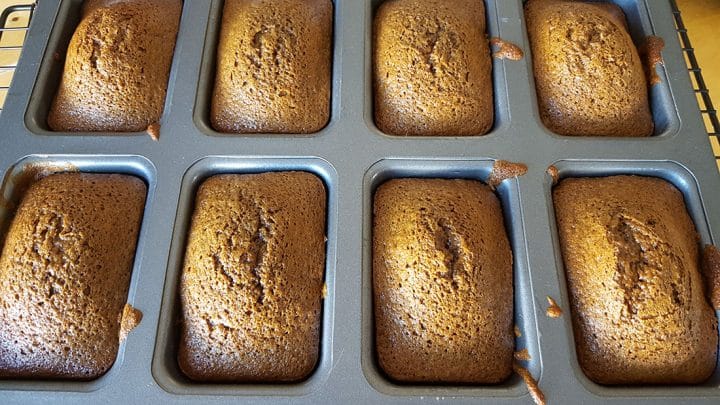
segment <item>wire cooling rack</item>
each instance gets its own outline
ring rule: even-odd
[[[32,17],[35,7],[35,3],[30,4],[17,4],[6,6],[0,14],[0,113],[6,97],[10,86]],[[679,40],[685,55],[686,62],[701,113],[703,117],[713,151],[720,171],[720,123],[699,65],[680,11],[675,0],[670,0],[672,8]]]
[[[0,111],[1,111],[15,71],[35,7],[34,3],[32,4],[17,4],[8,6],[1,10],[0,17]]]
[[[700,110],[702,114],[719,170],[720,170],[720,122],[718,119],[717,112],[714,107],[700,67],[697,60],[694,49],[691,44],[688,34],[688,30],[684,24],[681,13],[675,0],[671,0],[676,29],[678,34],[679,40],[685,55],[686,62]]]

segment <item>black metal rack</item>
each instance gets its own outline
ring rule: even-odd
[[[720,170],[720,122],[713,104],[693,47],[689,38],[688,31],[683,21],[681,12],[679,9],[675,0],[671,0],[676,29],[685,57],[691,79],[697,98],[700,110],[713,146],[714,153]]]

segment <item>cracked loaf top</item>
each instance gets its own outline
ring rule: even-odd
[[[374,18],[373,33],[373,70],[375,122],[381,131],[395,135],[438,136],[483,135],[491,128],[494,118],[491,54],[485,30],[486,24],[484,4],[482,0],[388,0],[381,4]]]
[[[303,380],[314,368],[318,358],[320,319],[325,258],[325,231],[326,193],[322,181],[312,174],[301,172],[274,172],[259,174],[237,175],[217,175],[205,181],[198,189],[180,285],[182,312],[182,331],[178,359],[180,367],[187,376],[196,381],[254,382],[285,382]]]
[[[529,0],[525,6],[527,29],[532,51],[533,68],[541,119],[548,129],[562,135],[595,136],[651,136],[654,128],[648,100],[648,88],[643,66],[637,50],[628,32],[624,14],[615,4],[557,0]]]
[[[143,131],[151,124],[158,122],[162,114],[182,5],[182,0],[92,0],[85,3],[82,18],[73,35],[67,50],[62,78],[48,117],[48,126],[56,131],[101,131],[132,132]]]
[[[662,179],[632,176],[615,176],[604,178],[571,178],[563,180],[553,191],[556,218],[570,297],[576,348],[580,365],[589,378],[600,384],[645,384],[698,383],[708,378],[715,368],[718,340],[717,319],[705,295],[699,267],[700,262],[698,238],[694,225],[686,210],[682,194],[672,185]]]
[[[210,118],[213,129],[226,133],[313,133],[323,128],[329,120],[330,110],[332,21],[333,7],[331,0],[225,0],[217,53],[217,66]]]
[[[513,278],[512,255],[504,226],[500,202],[488,186],[472,180],[422,179],[395,179],[382,184],[376,191],[374,203],[373,250],[373,288],[375,319],[376,348],[380,366],[393,380],[405,382],[440,383],[496,383],[505,380],[511,372],[514,343],[513,326]]]
[[[119,345],[122,312],[126,302],[139,230],[145,203],[146,186],[140,179],[127,175],[105,174],[66,173],[51,175],[32,184],[25,194],[9,229],[0,262],[0,378],[55,378],[88,380],[104,374],[114,363]]]

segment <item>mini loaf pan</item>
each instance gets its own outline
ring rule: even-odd
[[[415,395],[438,396],[496,397],[517,398],[527,395],[527,388],[516,374],[499,385],[458,386],[448,385],[444,386],[400,384],[392,382],[381,369],[376,358],[372,290],[372,244],[373,202],[376,188],[390,179],[403,178],[443,178],[476,180],[486,183],[493,168],[494,160],[489,159],[469,160],[438,160],[386,159],[373,164],[366,173],[363,183],[363,241],[362,314],[363,318],[362,353],[362,367],[366,378],[375,389],[389,396]],[[513,256],[514,322],[521,334],[515,340],[515,351],[526,349],[532,359],[521,363],[535,376],[539,377],[541,373],[535,306],[532,300],[522,299],[531,295],[531,284],[527,260],[525,237],[526,233],[522,216],[518,180],[514,178],[503,181],[496,189],[496,194],[501,203],[505,225]]]
[[[561,160],[552,164],[558,170],[558,179],[586,177],[603,177],[619,175],[633,175],[660,178],[674,185],[683,195],[686,208],[694,223],[699,236],[699,247],[715,243],[711,233],[700,187],[695,176],[683,165],[673,161],[613,161]],[[691,386],[605,386],[595,383],[585,376],[578,362],[574,349],[571,353],[573,372],[576,380],[587,390],[595,395],[608,398],[627,397],[687,397],[718,396],[718,386],[720,386],[720,368],[716,366],[715,371],[711,377],[702,384]],[[552,226],[551,235],[560,283],[562,307],[570,309],[569,299],[557,227]],[[545,183],[548,203],[548,215],[551,223],[556,224],[554,208],[552,201],[553,179],[549,177]],[[575,348],[571,317],[569,313],[564,318],[567,335],[566,343],[568,347]]]
[[[210,136],[263,136],[263,134],[241,134],[223,133],[214,129],[210,122],[210,109],[216,73],[216,57],[224,4],[225,0],[210,0],[208,23],[201,50],[202,65],[200,69],[195,104],[192,117],[197,129],[204,134]],[[336,93],[334,86],[340,85],[341,81],[340,75],[342,64],[342,49],[338,46],[337,35],[342,34],[343,20],[340,16],[345,2],[333,1],[332,42],[332,50],[331,73],[332,79],[330,105],[330,117],[325,127],[314,133],[304,134],[275,134],[271,136],[292,138],[318,136],[332,131],[332,127],[340,110],[339,98],[333,97]]]
[[[331,118],[327,126],[316,134],[255,134],[220,136],[208,124],[208,107],[213,87],[216,41],[224,1],[184,1],[158,142],[137,133],[66,133],[49,131],[45,123],[64,63],[55,61],[55,53],[62,55],[78,22],[81,0],[45,0],[38,2],[14,80],[0,117],[0,175],[5,179],[0,192],[10,203],[20,198],[21,191],[15,183],[32,162],[63,169],[135,174],[148,184],[148,196],[128,301],[144,313],[143,320],[121,347],[116,362],[108,373],[95,381],[1,380],[0,393],[4,403],[143,403],[177,401],[192,403],[434,403],[443,399],[459,403],[532,403],[530,392],[517,375],[498,385],[472,386],[396,384],[385,377],[375,359],[371,282],[372,200],[375,188],[389,178],[407,177],[487,179],[496,160],[526,163],[529,172],[497,186],[514,257],[515,321],[522,335],[516,340],[517,349],[527,348],[532,360],[520,363],[534,376],[549,403],[719,403],[720,397],[718,370],[708,382],[695,386],[657,387],[606,387],[589,382],[577,365],[562,262],[558,248],[548,167],[554,163],[561,177],[639,174],[666,178],[682,191],[703,243],[712,243],[720,227],[720,200],[720,180],[678,40],[669,0],[614,0],[626,13],[636,44],[649,34],[664,38],[663,65],[655,67],[662,81],[649,92],[658,136],[638,139],[558,136],[545,129],[539,118],[522,0],[485,0],[488,34],[517,44],[526,54],[520,61],[493,59],[495,123],[488,135],[463,137],[404,137],[385,135],[374,125],[372,83],[372,21],[380,0],[334,0]],[[324,181],[328,195],[325,281],[329,290],[323,302],[319,362],[309,379],[295,384],[198,384],[182,375],[176,361],[178,334],[178,284],[197,185],[216,173],[250,173],[297,170],[314,173]],[[547,297],[554,298],[565,312],[559,319],[546,316]],[[0,208],[0,236],[12,219],[12,210]]]
[[[72,172],[122,174],[131,175],[144,181],[147,187],[147,193],[143,218],[143,224],[152,206],[155,194],[156,178],[155,169],[151,162],[140,156],[129,156],[111,155],[103,156],[71,155],[29,155],[20,159],[7,171],[3,180],[1,199],[5,204],[0,204],[0,230],[4,244],[4,239],[17,207],[20,203],[27,188],[33,183],[43,177],[58,173]],[[0,390],[11,389],[21,389],[31,391],[55,391],[92,392],[123,378],[122,374],[128,371],[123,369],[123,361],[126,356],[126,348],[133,340],[129,338],[120,343],[115,362],[107,372],[97,379],[85,382],[63,381],[38,381],[15,379],[0,379]],[[139,284],[145,252],[143,248],[147,233],[145,226],[141,224],[126,303],[137,306],[135,298],[137,289],[142,288]]]
[[[334,290],[336,249],[334,242],[337,238],[337,197],[336,193],[337,173],[327,161],[315,158],[291,158],[255,157],[249,158],[227,157],[206,157],[194,163],[187,171],[183,177],[165,285],[158,334],[152,367],[154,377],[164,389],[177,394],[204,394],[248,396],[257,395],[283,395],[300,396],[312,391],[325,380],[332,366],[333,349],[332,334],[334,318]],[[281,171],[304,171],[318,176],[324,183],[327,195],[326,214],[326,263],[324,277],[327,293],[323,301],[321,318],[319,358],[315,370],[307,380],[298,383],[282,384],[203,384],[193,382],[183,374],[178,365],[177,360],[180,325],[182,321],[180,313],[179,282],[183,267],[187,236],[194,207],[197,189],[209,177],[219,174],[243,174]]]
[[[83,0],[63,0],[57,10],[55,21],[47,43],[45,52],[25,116],[26,127],[33,133],[39,135],[103,135],[129,136],[147,134],[143,132],[113,132],[107,133],[60,132],[50,129],[47,122],[48,115],[60,83],[65,63],[65,56],[72,36],[77,26],[81,22]],[[173,58],[169,74],[169,79],[163,113],[160,119],[161,128],[166,120],[167,112],[171,107],[169,100],[171,100],[170,93],[174,87],[175,74],[178,58]],[[185,18],[181,17],[180,25],[186,23]],[[177,42],[174,48],[177,52]]]
[[[677,134],[680,129],[680,122],[675,105],[675,101],[669,83],[667,71],[661,63],[654,67],[660,79],[660,83],[649,87],[649,99],[653,121],[655,126],[653,136],[668,136]],[[650,1],[619,0],[610,2],[621,8],[625,15],[628,25],[628,30],[637,49],[643,46],[647,37],[657,35],[648,8],[654,2]],[[532,47],[526,46],[526,56],[528,63],[528,77],[531,81],[532,95],[536,100],[535,83],[532,68]],[[538,106],[536,101],[533,112],[538,123],[552,136],[563,137],[550,131],[541,121]],[[526,43],[529,44],[529,40],[526,27],[523,28]],[[594,3],[607,2],[602,0],[590,0],[586,2]],[[664,38],[665,41],[675,40],[675,38]],[[528,1],[523,0],[523,4]]]

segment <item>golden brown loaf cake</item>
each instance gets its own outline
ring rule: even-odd
[[[50,175],[32,184],[26,192],[9,229],[0,262],[0,378],[35,378],[92,379],[104,374],[116,360],[120,337],[121,315],[126,302],[138,235],[145,203],[146,187],[141,180],[128,175],[66,173]]]
[[[217,53],[217,65],[214,91],[211,107],[211,124],[215,130],[226,133],[310,133],[319,131],[328,123],[330,112],[332,22],[333,6],[331,0],[225,0]]]
[[[68,48],[62,78],[48,117],[48,126],[55,131],[125,132],[144,131],[149,125],[159,121],[163,111],[169,75],[182,5],[182,0],[92,0],[84,6],[82,18],[73,35]]]
[[[428,383],[496,383],[505,380],[511,374],[514,344],[513,327],[513,278],[512,255],[504,227],[502,210],[498,199],[488,186],[472,180],[422,179],[395,179],[382,184],[376,191],[374,203],[373,250],[373,284],[376,348],[380,366],[391,379],[401,382]]]
[[[490,50],[485,30],[486,24],[484,4],[482,0],[386,0],[379,7],[374,18],[373,37],[374,111],[376,124],[381,131],[395,135],[440,136],[483,135],[491,128],[494,118],[492,72]]]
[[[702,382],[715,370],[718,341],[717,319],[705,296],[699,266],[698,237],[693,223],[686,210],[682,194],[672,184],[657,178],[630,176],[614,176],[605,178],[573,178],[562,180],[553,192],[556,216],[569,293],[578,360],[586,375],[593,381],[603,384],[689,384]]]
[[[627,30],[622,10],[611,4],[593,4],[576,1],[554,0],[528,0],[525,6],[526,23],[531,46],[535,81],[541,119],[550,130],[561,135],[594,136],[618,136],[631,137],[652,135],[654,128],[648,100],[648,89],[642,63],[637,50]]]
[[[195,209],[190,230],[180,288],[182,311],[182,328],[178,360],[181,370],[195,381],[256,382],[286,382],[303,380],[312,372],[318,359],[320,319],[325,258],[325,191],[322,181],[312,174],[303,172],[275,172],[260,174],[236,175],[217,175],[205,181],[197,192]]]

